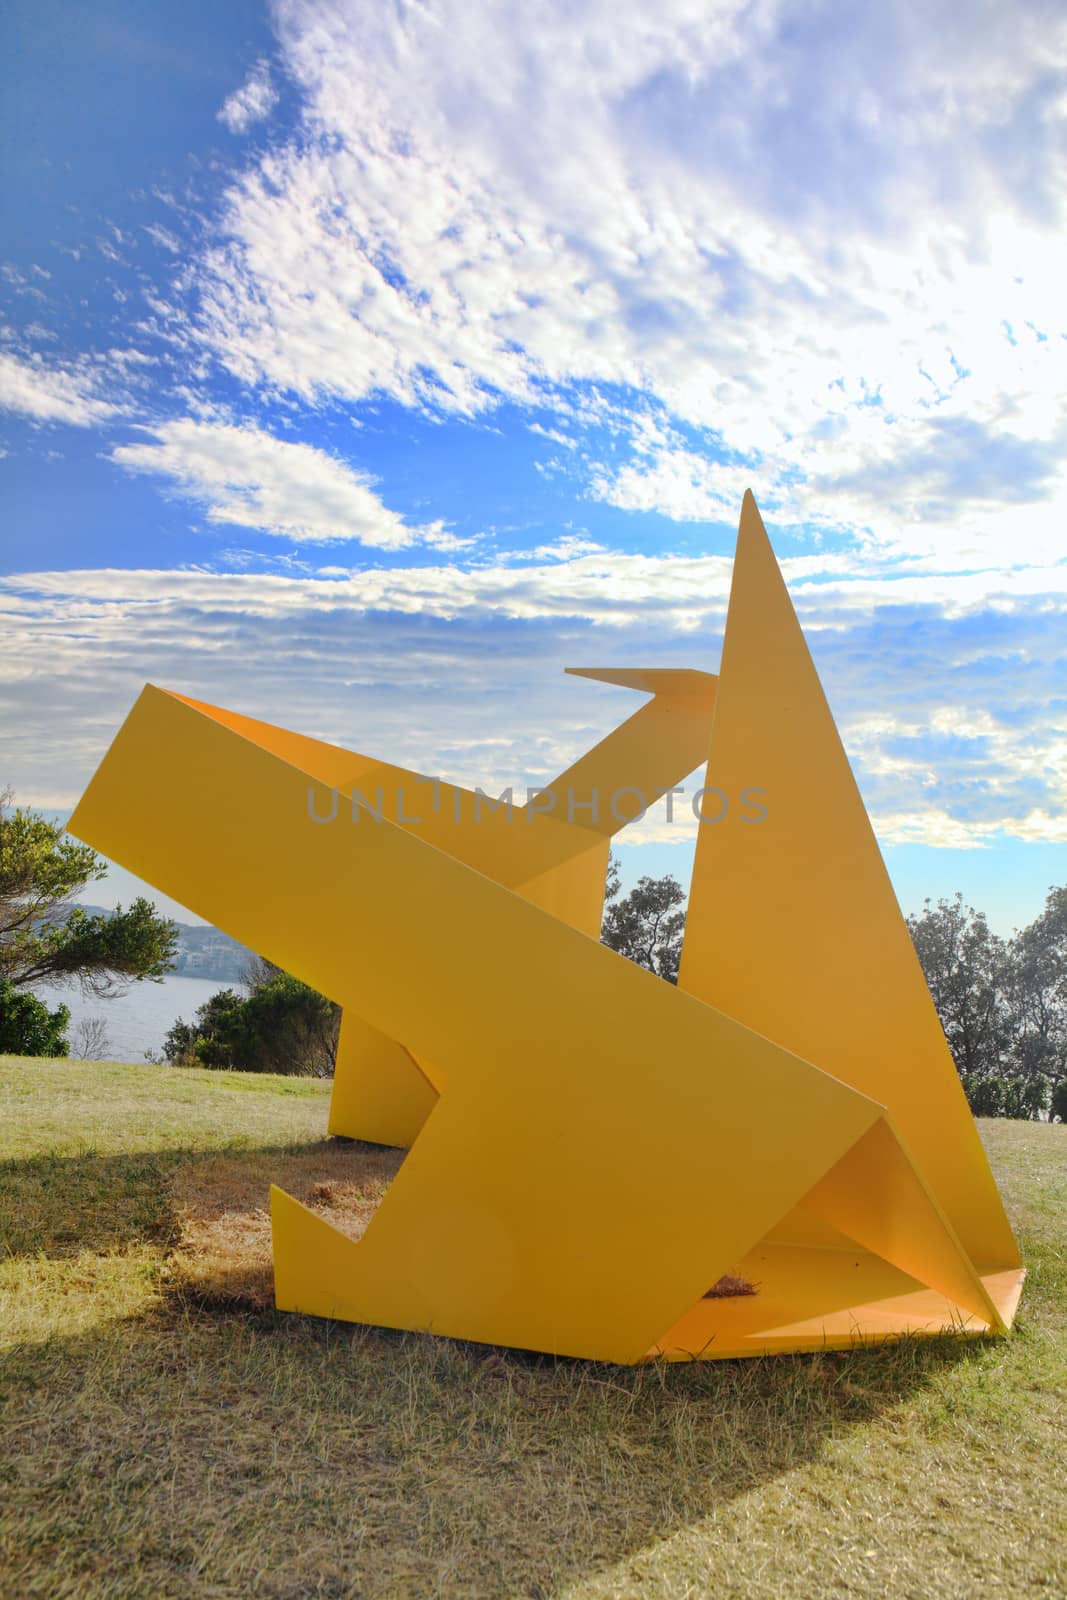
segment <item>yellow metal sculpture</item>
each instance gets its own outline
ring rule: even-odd
[[[835,1347],[915,1333],[1005,1331],[1024,1278],[1017,1250],[858,791],[751,494],[745,497],[720,672],[586,671],[654,697],[602,743],[521,808],[149,686],[142,694],[71,819],[71,831],[343,1005],[330,1131],[411,1148],[363,1238],[355,1242],[280,1190],[271,1193],[277,1305],[282,1309],[615,1362],[723,1357]],[[701,821],[679,983],[674,988],[598,942],[609,840],[645,797],[670,789],[706,761],[708,806]],[[707,1293],[730,1274],[755,1293]],[[172,783],[174,770],[211,775],[195,788]],[[746,789],[761,792],[756,809],[729,803]]]

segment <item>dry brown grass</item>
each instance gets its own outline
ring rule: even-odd
[[[229,1156],[217,1155],[179,1167],[172,1181],[172,1202],[179,1237],[168,1266],[170,1283],[207,1303],[261,1309],[273,1305],[273,1277],[268,1193],[272,1182],[326,1217],[332,1225],[352,1238],[360,1237],[400,1165],[403,1153],[365,1144],[330,1142],[293,1153],[271,1152]]]
[[[758,1291],[758,1286],[743,1277],[732,1273],[723,1275],[705,1294],[703,1298],[708,1299],[726,1298],[755,1295]]]

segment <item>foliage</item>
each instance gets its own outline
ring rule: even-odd
[[[1050,889],[1044,911],[1013,940],[1010,982],[1010,1000],[1013,1022],[1011,1055],[1018,1069],[1029,1078],[1046,1080],[1053,1092],[1067,1075],[1067,887]]]
[[[974,1114],[1034,1120],[1055,1112],[1067,1074],[1067,888],[1052,888],[1042,914],[1007,942],[992,934],[983,915],[962,903],[962,897],[925,904],[923,915],[908,919],[913,941]]]
[[[233,1068],[232,1049],[233,1035],[243,999],[234,989],[223,989],[215,993],[197,1009],[192,1024],[177,1018],[164,1038],[163,1053],[165,1060],[173,1064]]]
[[[970,1106],[975,1116],[988,1117],[1004,1117],[1023,1120],[1039,1120],[1045,1108],[1048,1096],[1047,1085],[1039,1078],[1029,1078],[1021,1075],[1003,1076],[988,1074],[969,1076],[961,1073],[961,1079]]]
[[[341,1009],[294,977],[264,963],[264,977],[246,998],[227,988],[210,997],[197,1011],[193,1023],[178,1019],[165,1037],[163,1050],[167,1062],[210,1068],[326,1077],[333,1073]]]
[[[0,1053],[27,1056],[64,1057],[70,1053],[65,1034],[70,1021],[70,1010],[62,1004],[53,1011],[33,994],[18,989],[7,979],[0,975]]]
[[[965,905],[958,893],[953,900],[926,901],[922,916],[909,918],[909,929],[936,1008],[962,1078],[974,1081],[997,1071],[1009,1038],[1009,1023],[1005,1003],[1008,957],[1004,942],[991,932],[984,915]]]
[[[634,962],[673,983],[677,982],[685,922],[685,893],[675,878],[667,875],[661,878],[642,877],[628,895],[609,901],[604,916],[601,935],[602,942]],[[619,881],[616,866],[613,881],[609,871],[608,888],[613,896],[618,893]]]
[[[1067,1078],[1064,1078],[1057,1084],[1052,1093],[1050,1103],[1050,1118],[1067,1124]]]
[[[11,809],[9,790],[0,795],[0,975],[18,987],[78,981],[83,991],[106,999],[122,992],[129,981],[158,980],[174,967],[178,928],[142,897],[105,915],[69,905],[73,895],[106,875],[107,865],[91,848],[65,837],[62,825],[22,807]]]
[[[145,980],[160,981],[173,967],[178,935],[175,923],[156,914],[153,904],[139,896],[125,911],[120,905],[111,913],[91,913],[75,905],[61,923],[41,926],[13,957],[13,981],[23,983],[79,981],[83,991],[105,999],[122,992],[127,982]]]

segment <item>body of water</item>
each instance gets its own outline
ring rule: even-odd
[[[110,1000],[83,997],[78,987],[66,988],[39,985],[33,992],[52,1009],[61,1002],[70,1009],[71,1023],[67,1031],[72,1056],[78,1056],[77,1025],[84,1020],[101,1018],[107,1030],[107,1047],[98,1053],[104,1059],[142,1064],[147,1051],[161,1053],[164,1036],[179,1017],[191,1023],[198,1007],[220,989],[231,988],[244,992],[240,984],[223,980],[172,975],[157,983],[146,981],[133,984],[123,997]]]

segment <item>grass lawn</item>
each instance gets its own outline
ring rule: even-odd
[[[917,1341],[855,1353],[631,1369],[528,1358],[452,1342],[302,1319],[204,1291],[187,1269],[190,1194],[243,1194],[260,1168],[321,1161],[327,1194],[345,1154],[324,1137],[328,1088],[306,1081],[144,1067],[0,1058],[0,1594],[7,1600],[137,1600],[324,1597],[583,1600],[885,1596],[902,1600],[1067,1594],[1067,1127],[988,1121],[981,1128],[1030,1269],[1015,1334],[1006,1341]]]

